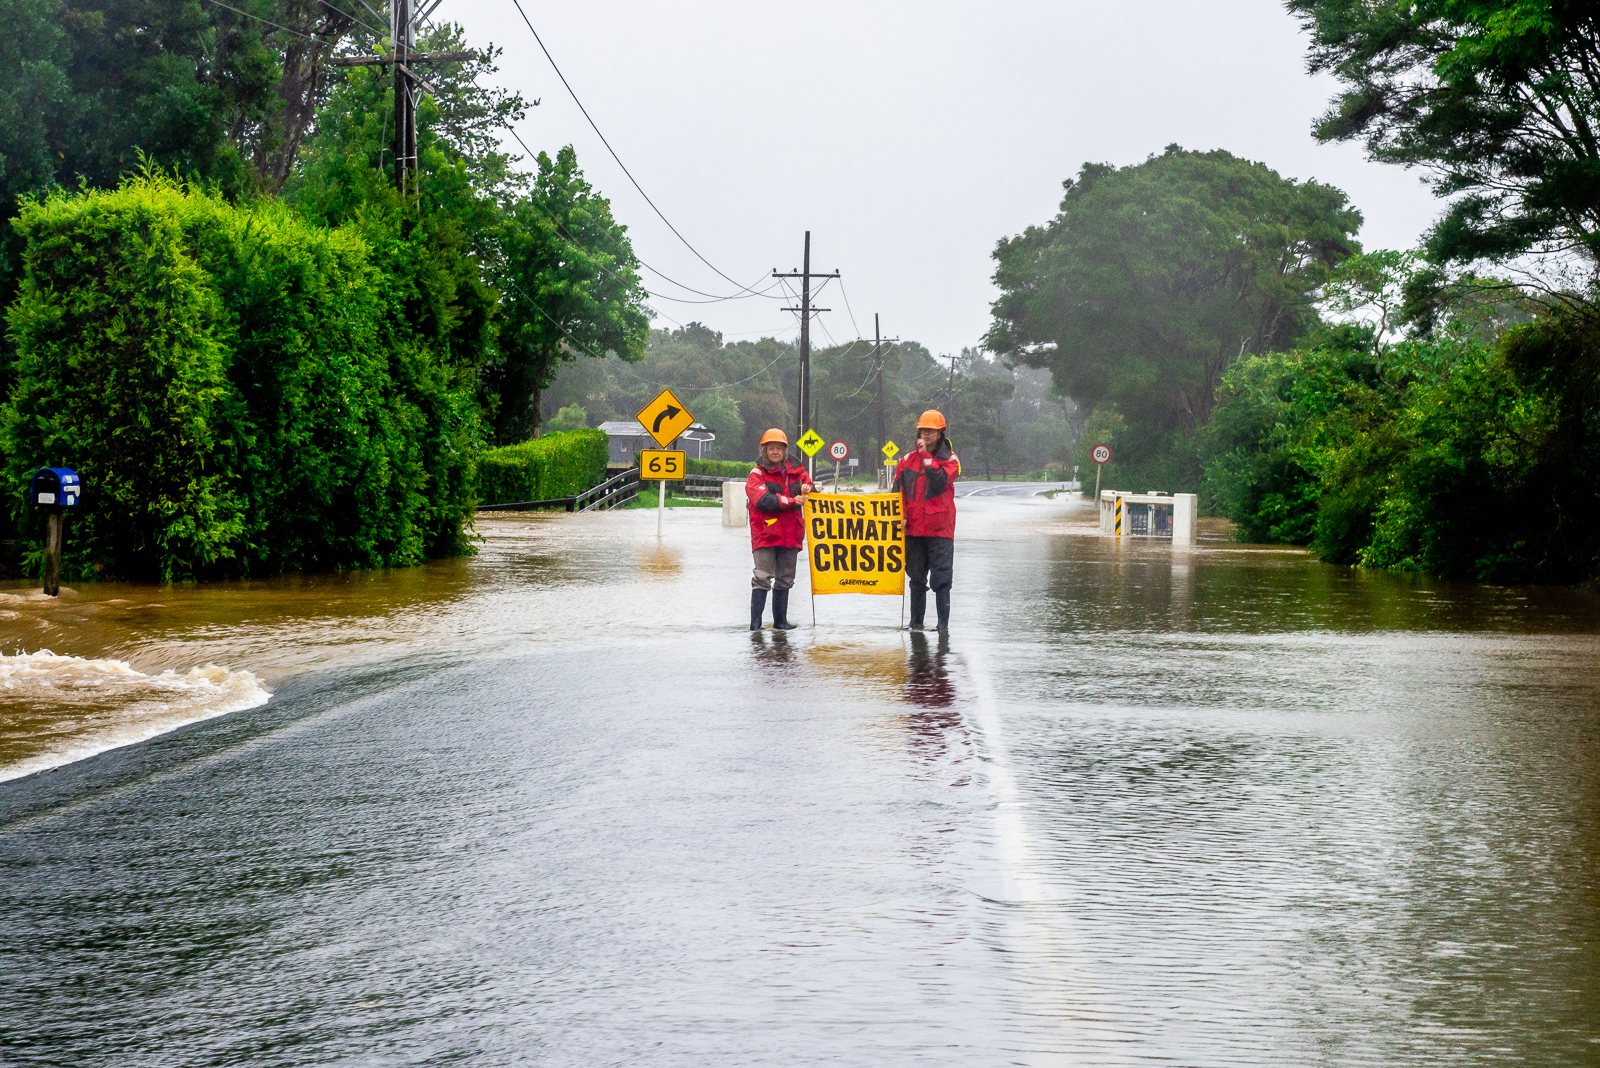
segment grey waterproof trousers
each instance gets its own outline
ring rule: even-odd
[[[787,590],[793,587],[796,575],[799,547],[768,547],[753,550],[754,566],[752,585],[754,589],[770,589]]]

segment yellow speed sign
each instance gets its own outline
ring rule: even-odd
[[[686,472],[686,452],[679,450],[641,450],[639,454],[640,466],[640,478],[647,480],[682,480]]]

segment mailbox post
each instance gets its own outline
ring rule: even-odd
[[[34,473],[30,481],[29,500],[36,506],[45,508],[47,522],[43,576],[43,592],[50,596],[58,596],[64,531],[65,508],[77,506],[81,497],[81,482],[76,472],[66,468],[41,468]]]

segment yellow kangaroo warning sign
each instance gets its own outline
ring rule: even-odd
[[[904,535],[900,494],[811,494],[805,498],[804,512],[808,545],[810,581],[812,594],[850,593],[902,595],[904,587]]]

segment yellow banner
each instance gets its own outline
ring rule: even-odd
[[[811,494],[805,500],[804,512],[807,530],[811,589],[814,594],[848,593],[902,595],[904,587],[904,538],[900,494]]]

